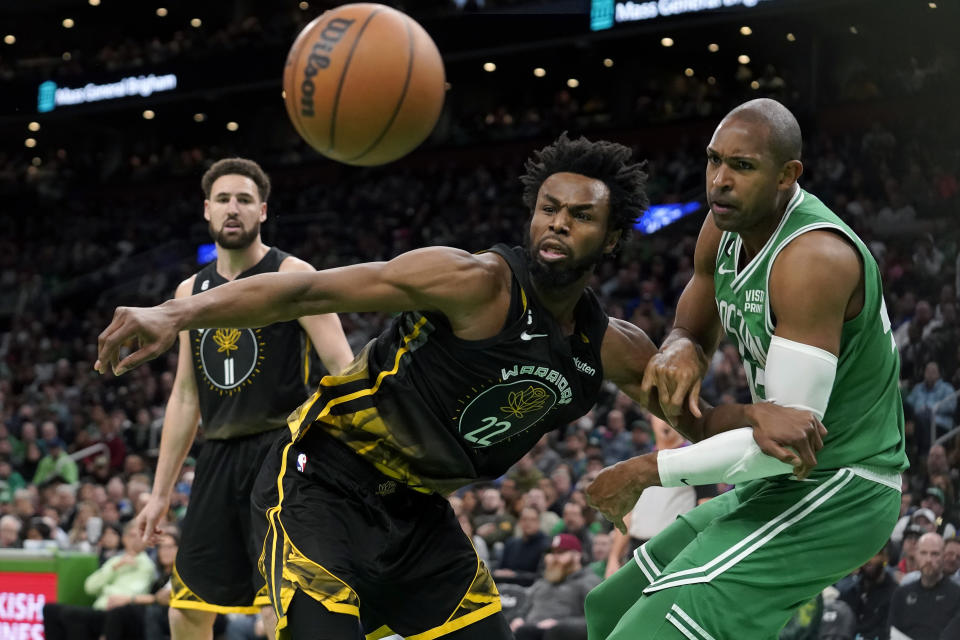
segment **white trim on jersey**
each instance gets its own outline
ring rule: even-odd
[[[779,254],[792,240],[801,235],[810,231],[827,228],[838,231],[852,241],[853,240],[842,227],[831,222],[825,221],[808,224],[802,227],[791,234],[781,243],[776,247],[768,262],[765,284],[766,289],[769,293],[770,287],[770,279],[774,262]],[[771,335],[775,332],[775,327],[772,320],[770,305],[770,295],[765,296],[765,312],[766,326],[768,331]]]
[[[774,231],[761,249],[750,261],[742,273],[737,274],[731,284],[731,289],[735,291],[739,290],[763,260],[765,255],[773,246],[777,237],[785,225],[791,214],[803,201],[805,196],[803,189],[798,187],[797,192],[788,204],[784,214]],[[734,250],[735,270],[739,263],[740,251],[742,247],[742,236],[738,236],[737,245]]]
[[[714,578],[735,565],[788,528],[808,515],[833,496],[856,476],[850,468],[842,468],[799,501],[771,520],[766,523],[703,566],[688,569],[665,575],[644,589],[646,595],[663,589],[690,584],[710,582]]]

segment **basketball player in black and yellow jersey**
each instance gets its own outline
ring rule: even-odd
[[[526,248],[499,245],[475,255],[444,246],[416,250],[389,260],[312,273],[261,275],[148,309],[120,308],[100,338],[98,370],[126,371],[170,347],[177,331],[206,326],[258,326],[307,314],[372,310],[401,312],[386,331],[369,343],[346,371],[323,379],[317,392],[290,417],[291,439],[280,443],[259,477],[253,500],[265,533],[261,562],[282,634],[300,640],[327,638],[380,638],[395,632],[409,639],[492,640],[511,638],[491,574],[479,559],[444,496],[477,479],[499,477],[546,433],[578,418],[593,406],[604,377],[638,396],[645,365],[656,349],[644,333],[623,320],[609,319],[586,284],[598,260],[613,251],[646,205],[644,167],[630,163],[631,150],[618,144],[561,138],[529,160],[522,181],[531,216]],[[805,437],[784,437],[810,424],[810,414],[769,406],[729,405],[703,411],[695,426],[705,436],[748,423],[799,450],[809,445]],[[135,336],[140,349],[118,362],[118,347]]]
[[[160,533],[158,528],[169,508],[170,496],[185,457],[194,440],[201,417],[206,441],[201,449],[173,576],[170,609],[171,632],[174,640],[210,638],[216,613],[265,611],[273,619],[257,563],[261,546],[251,527],[249,498],[255,477],[290,412],[309,395],[306,379],[311,343],[328,370],[339,373],[353,358],[336,314],[305,315],[254,329],[209,324],[181,333],[177,371],[165,414],[155,483],[148,502],[135,521],[146,542]],[[262,272],[303,273],[314,271],[307,263],[262,242],[259,228],[266,218],[270,181],[257,163],[240,157],[216,161],[203,176],[204,215],[217,248],[217,258],[178,286],[175,296],[179,300]]]

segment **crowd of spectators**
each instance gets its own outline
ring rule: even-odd
[[[144,554],[122,532],[150,491],[159,432],[176,365],[175,351],[120,378],[93,373],[97,333],[107,325],[115,304],[153,304],[169,297],[176,284],[195,270],[194,245],[207,239],[200,218],[199,177],[205,165],[233,148],[178,150],[160,148],[124,160],[124,180],[98,190],[97,163],[75,163],[67,153],[27,176],[16,175],[0,185],[19,212],[0,245],[0,548],[51,547],[97,553],[103,568],[88,580],[87,591],[97,598],[92,610],[52,609],[47,619],[71,638],[115,628],[147,628],[163,616],[164,586],[178,521],[188,507],[194,462],[188,458],[178,483],[165,544]],[[912,469],[905,475],[901,520],[886,548],[817,605],[852,617],[864,638],[887,638],[889,620],[916,640],[932,636],[911,627],[910,598],[934,597],[921,618],[932,620],[950,610],[935,597],[955,598],[945,580],[960,580],[957,543],[960,442],[951,432],[957,423],[956,389],[960,388],[960,324],[957,319],[960,255],[953,217],[960,202],[957,152],[945,147],[951,124],[918,122],[807,132],[803,186],[820,197],[860,233],[881,265],[891,329],[902,359],[901,375]],[[545,438],[503,478],[458,492],[449,498],[463,526],[503,587],[505,612],[518,638],[576,638],[583,630],[582,594],[626,560],[633,548],[677,515],[729,487],[645,493],[631,517],[628,536],[621,536],[588,507],[582,490],[605,465],[656,449],[683,445],[683,439],[610,385],[597,406],[579,421]],[[526,218],[515,174],[528,150],[506,145],[496,162],[470,161],[468,154],[397,168],[328,172],[321,177],[301,167],[296,144],[282,156],[255,157],[271,170],[275,188],[264,238],[321,268],[387,258],[414,247],[444,243],[476,251],[499,241],[520,242]],[[686,220],[651,236],[640,236],[598,269],[592,284],[611,315],[632,321],[659,343],[670,328],[676,300],[690,276],[698,221]],[[679,201],[701,187],[703,140],[693,140],[659,152],[636,145],[638,155],[649,155],[650,191],[653,202]],[[735,348],[724,343],[714,356],[702,390],[710,402],[750,401],[746,380]],[[381,314],[343,314],[342,321],[355,352],[385,324]],[[116,580],[124,585],[118,593],[105,588]],[[150,579],[131,579],[134,566]],[[234,630],[252,621],[235,619]]]

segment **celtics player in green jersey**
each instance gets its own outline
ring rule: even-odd
[[[729,482],[735,489],[685,514],[635,552],[635,559],[589,595],[586,608],[590,640],[660,639],[775,639],[796,608],[873,556],[885,543],[899,515],[900,474],[907,466],[904,445],[904,423],[898,386],[899,362],[883,300],[879,268],[867,248],[843,221],[797,183],[802,173],[800,128],[791,112],[776,101],[761,98],[739,106],[722,119],[707,148],[706,191],[710,208],[696,245],[694,275],[681,296],[672,333],[646,367],[641,395],[658,401],[663,414],[695,443],[700,439],[690,420],[700,414],[699,389],[709,358],[723,334],[738,347],[754,401],[812,410],[826,427],[816,467],[808,474],[795,474],[785,450],[775,459],[761,453],[750,428],[729,431],[692,446],[638,457],[605,469],[587,491],[591,502],[617,524],[646,486]]]

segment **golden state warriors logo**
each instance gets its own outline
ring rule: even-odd
[[[211,389],[218,389],[221,394],[232,394],[245,384],[249,384],[259,371],[259,365],[264,356],[261,329],[218,328],[195,331],[194,346],[198,366]]]
[[[474,398],[462,411],[459,421],[459,430],[465,440],[477,447],[486,447],[521,433],[538,423],[557,403],[557,393],[541,381],[526,379],[507,383],[499,384],[484,391]]]

